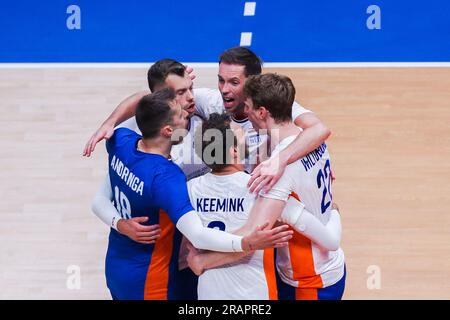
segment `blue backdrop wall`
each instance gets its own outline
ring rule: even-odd
[[[240,45],[242,32],[251,33],[251,41],[246,44],[268,62],[450,62],[450,0],[370,0],[272,0],[256,1],[225,0],[221,1],[193,0],[128,1],[84,0],[46,0],[42,1],[20,0],[2,0],[0,14],[0,62],[152,62],[164,57],[171,57],[188,62],[216,62],[220,52],[229,47]],[[244,15],[245,2],[255,2],[254,15]]]

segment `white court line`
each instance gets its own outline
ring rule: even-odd
[[[265,63],[263,67],[272,68],[418,68],[441,67],[450,67],[450,62],[340,62],[322,63],[318,62],[304,63],[278,63]]]
[[[270,68],[446,68],[450,67],[450,62],[349,62],[351,63],[343,62],[321,63],[320,62],[304,63],[282,63],[273,62],[269,63],[264,63],[263,67]],[[153,64],[153,62],[149,62],[147,63],[0,63],[0,69],[23,69],[46,68],[114,68],[118,69],[139,68],[147,68]],[[194,63],[186,62],[185,64],[195,68],[218,68],[218,63]]]

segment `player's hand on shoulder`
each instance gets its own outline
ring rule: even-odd
[[[285,159],[279,155],[278,155],[261,163],[255,168],[251,174],[251,178],[246,186],[250,188],[250,192],[259,193],[259,191],[268,192],[278,181],[282,175],[287,165],[287,159]]]
[[[160,226],[156,224],[148,226],[142,224],[148,221],[148,217],[135,217],[137,218],[126,219],[122,219],[118,221],[117,227],[118,231],[122,234],[139,243],[144,244],[154,244],[161,234]]]
[[[289,241],[292,237],[294,231],[289,230],[289,226],[285,224],[271,229],[268,228],[268,222],[263,225],[258,227],[250,234],[242,239],[242,247],[244,251],[260,250],[267,248],[275,247],[275,248],[287,246]]]
[[[97,143],[104,139],[108,139],[113,135],[114,131],[114,125],[109,123],[105,122],[91,137],[87,142],[84,149],[83,154],[83,156],[85,156],[89,157],[93,152]]]

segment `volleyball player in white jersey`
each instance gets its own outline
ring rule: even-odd
[[[189,197],[204,226],[234,233],[238,231],[247,221],[249,213],[256,197],[249,192],[246,186],[250,177],[244,170],[243,161],[248,154],[248,146],[245,142],[244,131],[238,126],[235,131],[231,133],[230,124],[231,120],[228,115],[215,113],[203,123],[201,130],[197,132],[202,142],[200,150],[196,150],[210,167],[212,172],[188,182]],[[242,256],[240,260],[220,268],[208,270],[199,277],[198,284],[198,300],[220,299],[233,300],[264,300],[277,298],[275,269],[273,249],[256,251],[248,256]],[[210,158],[204,151],[212,147],[219,148]],[[214,140],[205,139],[210,132],[214,133]]]
[[[248,217],[256,197],[245,187],[251,176],[244,172],[243,160],[244,156],[248,156],[248,147],[245,142],[243,129],[239,127],[231,131],[232,120],[225,114],[212,114],[210,118],[202,123],[202,131],[196,133],[202,142],[197,147],[201,146],[201,150],[196,150],[204,161],[210,166],[212,172],[188,182],[189,197],[192,203],[205,226],[239,234],[245,234],[248,226]],[[188,260],[194,271],[200,275],[198,285],[198,299],[230,299],[237,300],[250,299],[254,300],[277,299],[277,291],[273,250],[256,251],[248,257],[240,254],[232,256],[229,264],[224,261],[220,261],[221,268],[213,268],[215,253],[208,252],[200,253],[192,249]],[[305,210],[297,200],[290,202],[289,206],[284,211],[282,217],[289,223],[302,225],[302,234],[316,240],[319,245],[327,250],[337,247],[340,240],[340,220],[338,211],[334,213],[332,222],[324,225],[310,213]],[[208,257],[213,257],[212,264]],[[205,268],[210,269],[203,272]]]
[[[341,299],[345,285],[345,263],[344,254],[341,248],[328,251],[324,250],[314,242],[297,233],[295,233],[287,248],[278,250],[277,259],[277,267],[282,281],[280,281],[282,297],[288,299]],[[289,197],[295,197],[303,202],[306,209],[312,213],[325,224],[330,220],[332,199],[331,186],[331,168],[330,159],[326,145],[322,144],[319,148],[302,158],[288,165],[280,179],[268,193],[261,193],[253,208],[252,213],[257,213],[252,221],[256,223],[268,219],[273,222],[279,217],[285,207]],[[295,89],[290,79],[284,76],[273,74],[266,74],[249,78],[245,85],[246,103],[246,111],[256,130],[266,129],[271,137],[271,141],[275,149],[271,155],[274,156],[289,145],[296,138],[299,129],[291,122],[290,109],[295,96]]]
[[[277,267],[279,275],[278,288],[280,299],[341,299],[345,285],[345,268],[344,255],[340,245],[341,230],[339,217],[332,204],[330,173],[331,169],[330,160],[326,145],[324,144],[313,152],[293,163],[288,165],[282,177],[268,193],[260,193],[250,213],[246,227],[250,228],[268,220],[272,226],[281,216],[283,222],[288,222],[296,231],[287,248],[281,248],[277,254]],[[274,149],[272,156],[275,156],[295,139],[300,129],[293,124],[290,118],[292,102],[296,92],[289,78],[271,74],[250,77],[245,86],[246,98],[246,111],[256,130],[267,129]],[[193,249],[188,258],[189,266],[199,275],[206,269],[211,269],[237,260],[238,256],[231,254],[211,253],[199,254]],[[316,218],[314,222],[320,221],[317,225],[306,223],[304,219],[310,217],[304,213],[312,214]],[[315,233],[324,225],[333,227],[325,232]],[[301,200],[303,210],[298,208],[300,202],[294,198]]]
[[[201,102],[197,114],[206,116],[213,111],[225,110],[232,115],[235,123],[247,130],[247,138],[252,153],[250,165],[245,168],[249,171],[254,167],[257,147],[261,144],[260,136],[251,128],[251,124],[246,117],[243,111],[244,102],[243,95],[243,88],[245,80],[250,74],[257,74],[261,72],[261,61],[255,54],[246,48],[240,47],[227,50],[222,54],[219,66],[219,91],[215,89],[215,94],[205,94],[208,90],[203,92],[204,98]],[[108,225],[127,235],[134,240],[152,244],[159,234],[158,226],[142,226],[140,218],[124,221],[119,214],[109,203],[111,190],[108,177],[95,199],[93,205],[93,211]],[[295,141],[293,147],[299,157],[306,154],[324,141],[329,136],[330,132],[314,114],[296,105],[292,114],[296,124],[305,129]],[[84,152],[84,156],[90,156],[98,142],[104,138],[110,137],[115,126],[134,115],[137,104],[140,98],[148,92],[139,92],[122,102],[91,138],[86,145]],[[192,146],[192,129],[182,145],[183,156],[171,155],[175,159],[181,159],[181,167],[189,178],[205,172],[205,167],[195,156],[195,152],[183,147],[187,145]],[[176,90],[178,99],[185,99],[187,110],[191,114],[197,109],[191,95],[192,84],[178,90],[168,77],[162,82]],[[201,99],[203,91],[199,90],[199,95],[194,92],[196,99]],[[192,170],[195,174],[189,176],[187,168],[200,168]],[[128,125],[133,124],[135,120],[128,121]],[[197,117],[193,115],[190,122]],[[149,76],[149,87],[152,88]],[[185,156],[191,154],[191,158]],[[177,79],[175,75],[171,78]]]

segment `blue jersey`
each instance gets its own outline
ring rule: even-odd
[[[112,229],[110,231],[105,270],[108,288],[116,299],[177,299],[177,289],[175,285],[178,271],[178,254],[182,235],[176,230],[175,226],[179,218],[193,209],[190,202],[187,189],[185,176],[179,167],[161,155],[145,153],[137,150],[137,143],[142,137],[133,131],[125,128],[116,129],[114,134],[106,143],[109,161],[109,175],[114,198],[113,202],[121,216],[125,219],[144,216],[149,218],[147,225],[159,224],[162,231],[161,236],[154,245],[146,245],[138,243]]]

